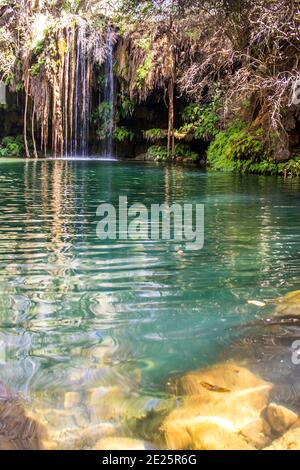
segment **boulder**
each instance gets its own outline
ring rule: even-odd
[[[189,410],[183,409],[182,415],[178,416],[176,414],[170,416],[163,426],[165,433],[166,445],[167,449],[174,450],[252,450],[254,449],[243,436],[239,434],[238,430],[229,420],[216,416],[192,416],[192,410],[186,414],[190,416],[184,419],[184,414]]]
[[[255,447],[255,448],[260,449],[270,444],[271,440],[271,436],[272,432],[270,427],[266,420],[260,417],[253,420],[240,431],[241,435],[245,438],[247,442]]]
[[[254,426],[254,422],[259,419],[263,410],[267,405],[270,392],[272,386],[240,365],[231,362],[217,365],[210,368],[190,373],[176,380],[169,388],[178,394],[183,395],[180,406],[169,414],[163,423],[161,429],[168,449],[212,450],[214,449],[233,450],[262,448],[269,440],[269,428],[262,422],[256,424],[256,436],[249,438],[249,428]]]
[[[269,388],[271,384],[268,384],[245,367],[244,367],[231,361],[229,362],[214,365],[206,369],[195,371],[176,378],[168,383],[168,388],[169,392],[179,395],[202,395],[210,397],[223,397],[232,392],[237,392],[246,389],[259,387],[263,385]]]
[[[146,161],[147,159],[147,153],[143,153],[138,155],[135,157],[135,160],[140,161]]]
[[[279,405],[275,403],[270,403],[266,410],[266,415],[269,423],[272,429],[276,432],[281,434],[291,427],[291,426],[295,424],[298,419],[298,415],[291,410],[283,406]]]
[[[283,297],[279,298],[276,302],[277,306],[272,316],[277,317],[295,317],[300,316],[300,290],[289,293]]]
[[[300,424],[299,427],[295,427],[291,428],[284,434],[280,437],[272,442],[272,444],[268,447],[263,450],[300,450]]]
[[[45,448],[43,442],[47,437],[46,429],[38,422],[27,415],[21,403],[14,399],[9,400],[0,400],[0,450],[40,450]]]

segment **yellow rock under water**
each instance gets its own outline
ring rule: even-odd
[[[287,316],[300,316],[300,290],[286,294],[288,295],[286,295],[276,300],[277,307],[276,308],[273,315],[277,317],[280,316],[280,317]]]
[[[267,408],[266,413],[269,423],[271,427],[274,431],[278,433],[282,433],[288,429],[295,424],[298,419],[298,415],[291,410],[283,406],[279,405],[275,403],[270,403]]]
[[[270,444],[271,440],[272,431],[269,425],[265,419],[261,417],[257,418],[252,421],[240,431],[242,435],[247,441],[253,445],[258,449],[261,449],[265,447]]]
[[[242,432],[257,420],[266,406],[272,386],[245,368],[233,363],[217,364],[207,369],[190,373],[176,380],[173,388],[183,396],[181,406],[169,414],[161,427],[168,449],[212,450],[217,449],[232,450],[261,448],[266,442],[259,436],[252,436]],[[262,433],[259,428],[257,433]]]
[[[298,425],[290,429],[284,434],[279,438],[272,442],[272,444],[268,447],[263,450],[300,450],[300,423],[298,423]]]
[[[16,398],[5,400],[0,401],[0,450],[40,450],[45,449],[44,442],[48,437],[46,428],[38,421],[33,418],[28,414],[23,406],[23,403],[18,401]]]

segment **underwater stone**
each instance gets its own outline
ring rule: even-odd
[[[272,444],[268,447],[263,450],[300,450],[300,427],[296,427],[288,430],[284,435],[272,442]]]
[[[247,437],[242,434],[256,419],[260,418],[261,413],[267,405],[272,385],[254,374],[244,367],[231,362],[217,365],[207,369],[189,373],[176,380],[173,386],[177,393],[183,395],[181,405],[167,416],[161,428],[168,449],[210,450],[219,449],[227,450],[240,449],[257,449],[258,441],[250,442]],[[262,439],[259,445],[264,445]]]
[[[15,399],[9,400],[0,400],[0,450],[37,450],[44,449],[43,440],[47,439],[47,434],[45,428],[35,420],[26,415],[22,405]]]
[[[248,443],[249,443],[258,449],[262,449],[262,448],[267,446],[271,441],[271,429],[268,423],[262,418],[257,418],[251,422],[241,430],[241,434],[245,437]]]
[[[300,318],[300,290],[296,291],[294,291],[280,298],[276,301],[277,306],[273,314],[274,317],[290,317],[299,316]]]
[[[298,419],[298,415],[291,410],[283,406],[279,405],[275,403],[270,403],[267,408],[266,413],[267,418],[273,430],[278,433],[282,433],[292,426]]]

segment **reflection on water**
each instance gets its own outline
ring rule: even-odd
[[[115,162],[57,160],[53,161],[0,161],[1,222],[0,232],[0,379],[27,400],[27,406],[40,413],[46,425],[64,430],[99,426],[98,432],[106,435],[121,424],[126,400],[126,413],[143,413],[164,397],[164,384],[170,375],[212,364],[236,333],[236,325],[248,323],[265,312],[247,302],[252,299],[265,301],[300,287],[300,254],[299,181],[264,177],[213,174],[179,168]],[[171,242],[125,242],[99,241],[96,236],[96,208],[102,202],[118,203],[119,195],[127,195],[129,203],[200,203],[205,203],[205,247],[202,251],[177,252]],[[76,436],[68,446],[81,446]]]

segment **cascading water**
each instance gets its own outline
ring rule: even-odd
[[[81,26],[77,32],[76,47],[75,83],[74,86],[74,99],[73,110],[74,108],[73,123],[74,134],[70,144],[70,152],[71,156],[80,156],[85,157],[88,153],[89,121],[90,103],[90,69],[88,60],[86,40],[86,30],[84,26]]]
[[[112,160],[113,149],[114,97],[113,52],[115,34],[112,28],[109,28],[105,39],[100,36],[93,36],[84,21],[78,21],[76,27],[59,33],[58,42],[65,49],[58,74],[53,81],[53,90],[46,88],[45,95],[45,110],[49,109],[51,92],[53,97],[52,128],[52,144],[54,157],[75,158],[87,158],[89,154],[89,139],[90,119],[92,108],[92,92],[93,72],[95,63],[104,64],[105,82],[103,94],[103,99],[107,105],[106,120],[106,135],[103,156]],[[48,135],[48,123],[47,114],[42,116],[41,140],[46,154]]]
[[[105,64],[105,79],[104,100],[108,107],[107,124],[107,130],[105,142],[105,157],[113,157],[113,137],[114,115],[114,85],[113,62],[113,54],[114,36],[114,32],[112,28],[109,28],[107,38],[107,56]]]

